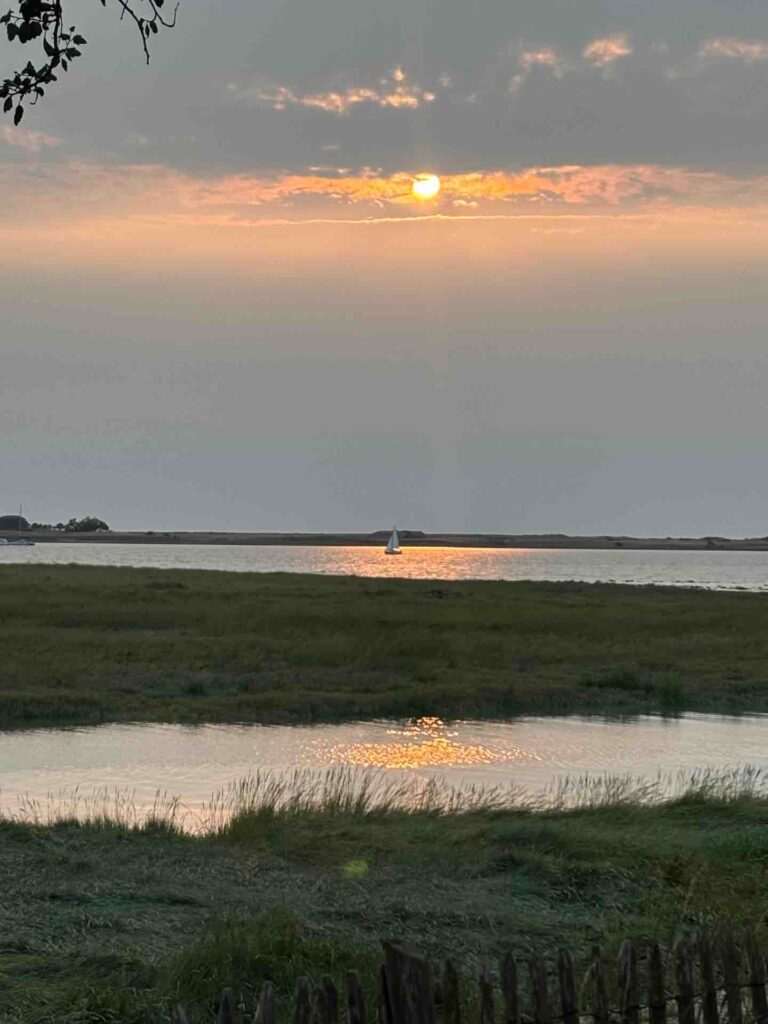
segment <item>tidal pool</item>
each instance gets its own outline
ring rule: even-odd
[[[34,807],[42,818],[95,795],[120,792],[139,809],[151,808],[159,792],[178,798],[186,813],[203,817],[216,793],[254,773],[323,772],[338,766],[376,773],[377,786],[434,779],[453,787],[513,787],[531,797],[551,792],[566,779],[622,775],[651,780],[704,769],[719,770],[749,766],[768,771],[768,716],[687,715],[672,719],[644,716],[625,721],[564,717],[530,717],[508,722],[469,721],[447,722],[431,718],[405,722],[379,721],[309,726],[114,724],[94,727],[0,733],[0,810],[14,814]]]

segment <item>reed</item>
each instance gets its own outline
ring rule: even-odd
[[[429,817],[454,818],[459,816],[521,814],[545,816],[557,813],[694,804],[710,805],[768,800],[768,770],[756,766],[742,765],[724,769],[702,769],[657,774],[650,780],[628,774],[589,774],[561,777],[542,792],[530,792],[519,786],[452,786],[436,778],[392,778],[382,770],[337,766],[324,770],[298,769],[287,772],[256,771],[218,790],[200,807],[188,807],[177,797],[158,789],[150,804],[139,802],[134,791],[104,787],[85,792],[78,787],[51,792],[43,799],[23,795],[14,806],[0,810],[0,820],[45,827],[69,824],[104,829],[182,832],[201,837],[239,838],[278,822],[352,820]]]

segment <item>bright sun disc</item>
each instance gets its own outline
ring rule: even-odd
[[[412,186],[412,190],[415,196],[421,199],[430,199],[435,197],[439,193],[441,186],[440,178],[433,174],[420,174],[414,180]]]

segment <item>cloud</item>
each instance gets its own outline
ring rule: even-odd
[[[551,69],[558,78],[564,73],[566,66],[563,58],[556,49],[547,46],[522,52],[519,59],[519,66],[526,72],[537,66],[543,66]]]
[[[745,177],[655,165],[534,167],[518,171],[488,170],[443,175],[441,197],[432,203],[418,202],[411,193],[412,175],[404,171],[386,176],[369,169],[341,174],[304,173],[261,176],[240,173],[203,178],[157,165],[132,166],[73,163],[39,165],[32,174],[19,164],[0,164],[0,191],[14,199],[19,229],[47,232],[69,224],[97,238],[101,229],[126,231],[127,224],[219,226],[245,226],[263,223],[365,222],[466,217],[514,219],[535,216],[556,225],[564,213],[574,216],[655,214],[666,218],[683,209],[765,208],[768,203],[768,175]],[[8,216],[5,223],[11,228],[15,218]]]
[[[583,49],[582,56],[594,66],[601,68],[607,68],[620,59],[633,54],[633,48],[627,34],[622,33],[595,39]]]
[[[46,148],[55,147],[61,144],[61,139],[40,131],[29,130],[5,125],[0,128],[0,137],[8,144],[31,154],[36,154]]]
[[[382,77],[376,86],[351,86],[344,89],[301,94],[284,85],[256,86],[241,90],[234,86],[229,89],[240,98],[280,111],[292,106],[318,109],[336,115],[345,115],[358,105],[371,104],[382,109],[416,109],[435,100],[436,93],[408,80],[407,74],[401,67],[397,67],[387,76]]]
[[[748,40],[735,37],[715,37],[702,42],[698,52],[699,58],[710,59],[724,59],[737,60],[749,64],[761,61],[768,60],[768,40]]]

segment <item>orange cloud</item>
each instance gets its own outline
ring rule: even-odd
[[[768,189],[768,178],[739,179],[715,173],[650,165],[589,167],[576,165],[550,168],[532,168],[518,172],[478,171],[441,176],[443,202],[455,205],[522,201],[547,206],[557,203],[573,206],[614,206],[644,202],[657,204],[673,200],[709,204],[745,198]],[[411,175],[404,173],[382,176],[370,171],[363,174],[328,177],[317,175],[285,175],[268,180],[242,175],[231,176],[205,186],[190,182],[184,205],[219,206],[231,203],[258,206],[292,203],[302,199],[330,199],[342,204],[385,206],[412,206]]]
[[[667,216],[684,209],[763,209],[768,203],[768,175],[739,178],[725,174],[651,165],[538,167],[516,171],[475,171],[441,175],[441,195],[427,208],[413,200],[411,173],[403,172],[387,175],[369,169],[358,173],[314,173],[259,176],[240,174],[201,178],[156,165],[100,165],[71,162],[34,164],[34,174],[26,164],[0,164],[0,189],[7,200],[6,228],[16,224],[31,231],[61,224],[93,225],[122,223],[129,232],[133,223],[244,226],[274,222],[366,222],[423,219],[497,219],[573,217],[642,215]]]
[[[762,40],[747,40],[734,37],[716,37],[707,40],[700,45],[699,56],[703,58],[726,59],[738,60],[748,63],[752,63],[768,59],[768,41]]]
[[[435,92],[423,88],[417,83],[409,81],[405,71],[398,67],[388,76],[381,78],[375,87],[349,87],[343,90],[334,90],[300,95],[286,86],[256,86],[238,93],[239,97],[281,111],[291,106],[301,106],[339,115],[348,114],[356,105],[371,104],[381,108],[404,109],[415,109],[436,99]],[[236,86],[232,91],[237,92]]]
[[[0,128],[0,136],[7,144],[21,149],[28,153],[35,154],[46,148],[58,146],[62,141],[58,138],[39,131],[27,130],[22,128],[5,125]]]
[[[555,74],[559,75],[563,73],[565,69],[565,65],[563,59],[555,49],[550,47],[543,47],[536,49],[523,51],[520,56],[519,63],[522,69],[527,72],[534,66],[544,66],[552,69]]]
[[[582,56],[596,67],[604,68],[608,67],[618,60],[633,53],[633,49],[627,34],[621,33],[606,37],[598,38],[587,45],[582,52]]]

